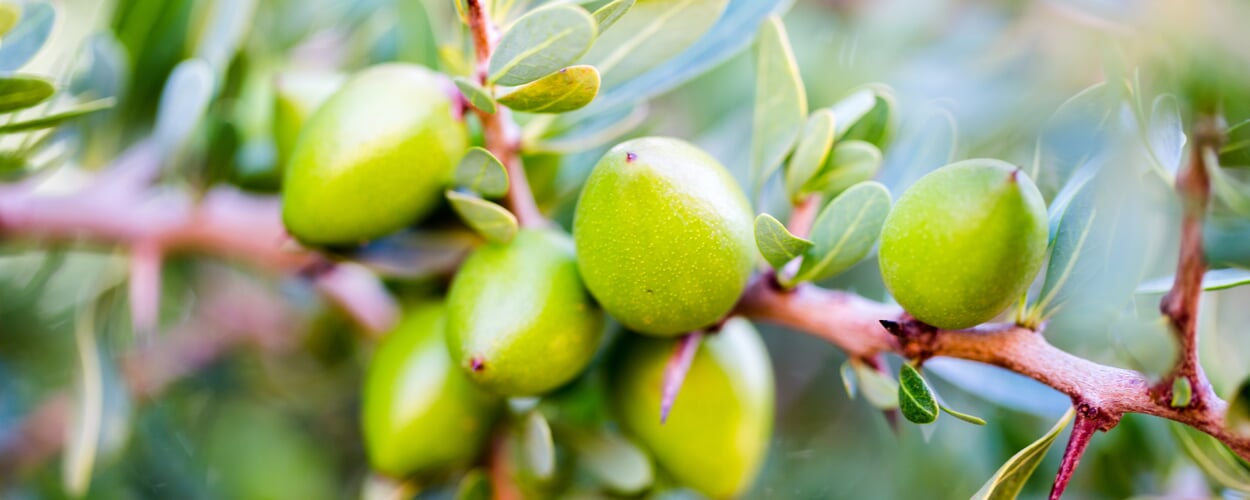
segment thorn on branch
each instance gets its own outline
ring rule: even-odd
[[[1068,443],[1064,453],[1060,467],[1053,484],[1049,499],[1058,500],[1062,495],[1094,433],[1105,425],[1103,412],[1087,404],[1080,404],[1076,412],[1075,419]]]

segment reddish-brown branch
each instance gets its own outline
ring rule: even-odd
[[[176,252],[204,253],[241,261],[275,274],[293,274],[313,267],[331,270],[312,277],[318,289],[330,297],[372,333],[386,332],[398,316],[398,309],[390,295],[375,293],[382,288],[376,277],[357,266],[336,266],[315,252],[304,250],[290,242],[281,220],[279,199],[245,194],[229,187],[215,187],[197,201],[187,192],[148,188],[140,172],[155,158],[130,151],[122,158],[141,165],[121,163],[99,175],[83,179],[84,187],[59,192],[42,179],[30,179],[14,184],[0,185],[0,236],[55,241],[82,241],[130,246],[141,256],[154,259]],[[139,265],[140,276],[153,274],[154,261]],[[151,290],[141,289],[139,295],[145,300],[151,299]],[[151,304],[135,304],[147,314]],[[144,288],[152,283],[140,283]]]
[[[788,230],[796,236],[803,238],[808,238],[815,219],[821,207],[822,196],[818,193],[808,195],[800,202],[794,206],[788,225]]]
[[[790,290],[781,289],[769,272],[752,279],[734,313],[809,333],[837,345],[852,356],[867,360],[881,353],[894,353],[915,359],[943,356],[980,362],[1001,367],[1032,378],[1069,396],[1076,405],[1085,404],[1102,412],[1106,417],[1101,428],[1107,431],[1126,413],[1142,413],[1181,422],[1212,435],[1244,458],[1250,459],[1250,437],[1235,435],[1222,425],[1227,404],[1211,391],[1209,384],[1194,386],[1195,399],[1200,391],[1206,403],[1203,408],[1172,408],[1168,401],[1159,401],[1151,393],[1152,382],[1143,374],[1130,370],[1107,366],[1070,354],[1051,345],[1037,332],[1011,324],[987,325],[967,330],[935,330],[910,321],[898,307],[872,301],[851,293],[825,289],[809,284],[801,284]],[[894,334],[881,326],[883,319],[897,327]]]
[[[526,173],[520,159],[521,134],[519,128],[511,118],[509,110],[500,105],[495,113],[489,113],[473,108],[482,124],[486,149],[496,156],[504,166],[509,176],[509,189],[504,199],[522,227],[546,226],[547,222],[538,207],[529,184]],[[488,81],[488,66],[496,41],[495,28],[481,0],[468,0],[467,20],[474,42],[479,82],[488,90],[492,87]]]

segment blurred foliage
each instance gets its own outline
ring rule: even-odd
[[[1151,291],[1136,290],[1140,282],[1170,274],[1176,257],[1179,204],[1170,191],[1185,137],[1176,135],[1200,112],[1216,112],[1231,126],[1250,120],[1250,5],[1236,0],[1198,2],[1103,0],[1008,1],[698,0],[687,5],[691,19],[618,55],[612,50],[642,32],[643,17],[625,17],[579,60],[605,66],[598,98],[582,110],[555,117],[519,113],[525,136],[524,162],[540,206],[567,228],[581,183],[605,148],[625,137],[658,134],[689,138],[726,164],[743,186],[752,186],[755,67],[761,52],[746,49],[766,12],[782,12],[807,109],[821,110],[871,87],[874,99],[860,126],[839,133],[862,141],[858,157],[834,148],[812,171],[855,163],[864,178],[875,176],[895,197],[926,172],[957,158],[997,157],[1021,166],[1035,178],[1051,206],[1055,256],[1030,293],[1034,303],[1045,297],[1048,340],[1083,357],[1157,374],[1168,368],[1174,348]],[[456,76],[470,73],[470,43],[449,0],[66,0],[54,3],[22,2],[24,16],[0,40],[0,71],[46,79],[56,91],[0,123],[0,177],[8,180],[41,173],[72,186],[74,171],[103,168],[131,142],[156,136],[167,164],[161,178],[199,192],[222,182],[273,193],[281,177],[275,125],[275,78],[300,72],[349,73],[381,61],[414,61]],[[209,278],[225,274],[282,295],[312,319],[296,348],[271,352],[248,347],[177,383],[154,401],[102,416],[100,450],[86,498],[340,498],[358,495],[369,474],[358,423],[361,378],[374,344],[297,280],[258,284],[239,270],[186,256],[165,262],[160,324],[173,326],[191,315]],[[863,398],[850,401],[838,383],[845,355],[816,338],[760,324],[776,372],[777,424],[767,462],[748,498],[961,498],[976,490],[1008,459],[1043,433],[1068,407],[1050,388],[1000,370],[958,362],[930,365],[925,377],[945,403],[986,418],[983,428],[945,417],[931,427],[892,426]],[[106,390],[117,390],[120,357],[152,340],[137,337],[117,291],[125,256],[105,248],[0,241],[0,442],[45,398],[74,386],[80,375],[74,321],[90,301],[101,316],[96,334]],[[1165,421],[1130,415],[1112,432],[1096,435],[1068,491],[1080,498],[1208,497],[1225,491],[1182,453]],[[606,465],[573,465],[567,447],[626,449],[602,461],[643,472],[635,450],[613,433],[570,437],[570,428],[604,426],[600,361],[581,379],[544,400],[533,413],[514,407],[515,421],[542,412],[555,439],[553,483],[521,485],[538,496],[592,492]],[[1218,394],[1230,397],[1250,371],[1250,286],[1205,293],[1200,323],[1204,366]],[[1208,259],[1217,267],[1250,267],[1250,222],[1229,198],[1217,200],[1206,235]],[[0,486],[4,498],[66,498],[63,470],[53,460]],[[887,298],[872,256],[821,283],[877,299]],[[1246,185],[1250,173],[1244,124],[1220,156],[1233,187]],[[421,296],[444,287],[444,278],[404,268],[388,284],[399,295]],[[757,212],[787,214],[792,193],[777,177],[762,185]],[[1025,484],[1021,498],[1042,498],[1049,489],[1050,473],[1038,473]],[[3,128],[85,109],[91,113],[13,131]],[[455,223],[454,210],[444,205],[427,228],[438,232]],[[440,477],[423,496],[453,496],[457,481]],[[529,2],[517,2],[500,20],[518,18]],[[1052,451],[1038,469],[1053,472],[1060,457]],[[1080,234],[1092,235],[1080,252],[1066,253]],[[755,168],[767,171],[782,160],[775,153]],[[56,6],[50,26],[33,24]],[[659,8],[662,2],[638,0],[638,9]],[[393,239],[371,246],[413,248]],[[1057,281],[1070,265],[1076,279]],[[657,470],[656,485],[673,483]],[[35,45],[24,55],[21,36]]]

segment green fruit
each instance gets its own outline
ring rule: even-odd
[[[301,430],[294,423],[281,415],[274,407],[236,401],[219,406],[203,447],[203,457],[209,470],[207,476],[212,478],[217,497],[244,500],[274,500],[293,498],[314,500],[334,498],[338,480],[332,459],[324,442],[319,442],[310,434]]]
[[[880,268],[886,285],[900,305],[915,318],[936,327],[950,329],[967,328],[992,319],[1021,298],[1038,272],[1045,257],[1048,239],[1046,206],[1034,183],[1015,166],[996,160],[977,159],[954,163],[926,175],[904,193],[885,222],[879,254]]]
[[[442,304],[426,303],[410,308],[396,329],[388,335],[378,348],[368,370],[363,398],[363,430],[370,463],[375,470],[396,477],[420,474],[470,462],[483,447],[501,407],[499,399],[486,393],[471,383],[453,363],[446,350],[444,308]]]
[[[275,143],[279,168],[289,162],[302,128],[312,114],[343,85],[345,77],[337,73],[289,73],[276,76],[273,125]]]
[[[738,497],[751,485],[766,456],[773,424],[774,384],[769,357],[758,334],[747,320],[736,318],[727,322],[718,333],[706,336],[698,349],[666,423],[660,423],[661,387],[666,366],[677,341],[633,335],[624,337],[614,350],[609,367],[609,379],[613,408],[623,428],[651,450],[657,462],[678,481],[712,498]]]
[[[437,205],[457,163],[467,147],[467,135],[446,79],[420,66],[399,63],[374,66],[351,79],[310,117],[295,147],[284,178],[283,218],[289,233],[304,243],[326,245],[348,245],[385,235],[421,219]]]
[[[649,334],[674,335],[708,326],[720,320],[735,305],[752,271],[755,255],[752,212],[749,203],[732,177],[715,159],[689,143],[669,138],[640,138],[617,145],[601,159],[587,181],[576,209],[573,232],[577,247],[579,267],[590,291],[608,312],[630,329]]]
[[[463,264],[452,283],[448,298],[448,346],[454,360],[477,383],[497,393],[510,396],[539,395],[564,384],[582,372],[594,356],[602,336],[603,317],[584,288],[576,265],[573,244],[566,235],[551,230],[522,230],[508,244],[488,244],[475,251]]]

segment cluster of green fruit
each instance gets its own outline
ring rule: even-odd
[[[469,463],[478,457],[504,408],[503,398],[542,396],[570,383],[588,370],[605,340],[605,310],[633,332],[617,337],[599,371],[606,372],[611,411],[620,428],[642,444],[673,479],[714,498],[737,496],[750,485],[765,455],[772,425],[773,387],[768,356],[756,331],[743,319],[717,325],[734,306],[753,269],[752,213],[744,194],[721,165],[694,146],[674,139],[644,138],[620,144],[605,155],[587,183],[578,207],[572,237],[554,228],[524,228],[508,241],[483,244],[461,266],[443,300],[408,305],[403,322],[377,349],[366,380],[363,414],[365,440],[373,468],[394,477],[418,476]],[[309,245],[350,245],[383,236],[419,221],[435,207],[469,141],[458,102],[445,78],[418,66],[390,64],[367,69],[338,86],[304,122],[291,150],[284,178],[284,220],[291,235]],[[660,423],[660,391],[664,368],[680,334],[707,327],[718,331],[698,348],[675,409],[665,424]]]
[[[604,155],[582,188],[570,236],[555,228],[524,228],[511,239],[483,244],[461,266],[443,300],[410,304],[401,325],[380,345],[370,366],[364,399],[364,432],[372,467],[389,476],[407,477],[467,464],[478,457],[504,408],[502,398],[543,396],[568,384],[596,365],[606,374],[611,408],[618,426],[647,448],[667,473],[681,483],[715,498],[738,496],[749,486],[765,455],[772,425],[773,389],[770,362],[756,331],[743,319],[725,320],[741,295],[757,262],[751,206],[735,181],[715,159],[691,144],[670,138],[639,138],[619,144]],[[300,131],[290,150],[284,183],[284,220],[291,235],[309,245],[351,245],[389,234],[423,219],[436,205],[469,141],[454,87],[442,76],[414,65],[390,64],[367,69],[344,83],[316,92],[324,101],[312,114],[293,106],[289,119]],[[994,160],[972,160],[942,168],[922,179],[903,196],[885,221],[880,252],[882,276],[897,300],[919,320],[943,328],[965,328],[994,318],[1024,293],[1044,258],[1047,235],[1044,206],[1035,186],[1018,169]],[[712,333],[697,351],[670,419],[660,422],[661,381],[680,334],[702,330]],[[594,363],[605,336],[605,311],[631,332],[618,336],[604,363]]]

